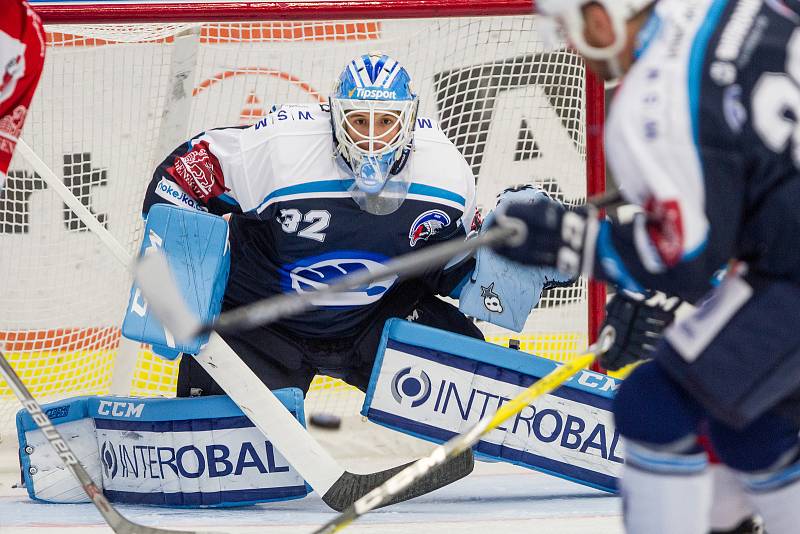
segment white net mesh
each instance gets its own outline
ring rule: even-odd
[[[396,57],[412,73],[421,103],[420,115],[437,119],[474,169],[481,207],[492,208],[496,194],[508,185],[533,181],[567,201],[579,202],[586,197],[585,159],[584,70],[578,58],[569,52],[547,52],[537,38],[535,17],[383,21],[49,26],[45,69],[22,137],[132,255],[141,240],[141,202],[154,165],[180,142],[206,128],[253,123],[266,114],[273,103],[324,101],[332,82],[349,58],[376,49]],[[12,163],[6,187],[0,195],[0,338],[13,365],[40,401],[109,391],[119,346],[119,330],[130,285],[127,273],[19,155]],[[585,282],[548,293],[520,336],[521,349],[564,361],[587,346],[587,302]],[[131,389],[133,395],[174,395],[176,367],[140,348]],[[307,412],[357,413],[362,395],[339,382],[318,377],[310,391]],[[8,387],[0,380],[0,434],[10,435],[17,404]],[[491,341],[506,343],[510,334],[487,326]]]

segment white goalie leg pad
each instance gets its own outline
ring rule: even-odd
[[[557,367],[555,362],[472,338],[398,319],[386,321],[362,412],[371,421],[419,438],[441,443],[470,428],[481,418],[493,412],[528,386]],[[621,471],[623,450],[619,432],[615,429],[611,409],[614,392],[621,382],[617,379],[584,369],[566,382],[564,387],[536,399],[517,414],[482,438],[473,450],[478,458],[490,458],[519,465],[605,491],[616,492],[618,476]]]
[[[749,499],[744,486],[736,473],[728,467],[722,464],[709,465],[713,483],[712,500],[710,519],[711,530],[731,530],[747,518],[754,514],[754,507]]]
[[[659,452],[628,441],[626,445],[626,461],[621,482],[621,491],[623,496],[626,533],[631,534],[707,534],[709,530],[709,521],[712,493],[711,475],[707,468],[705,453],[689,455]]]
[[[56,453],[41,429],[36,425],[27,411],[21,410],[16,417],[18,440],[20,447],[19,456],[22,475],[28,494],[31,499],[55,503],[79,503],[90,502],[83,488],[68,469],[65,470],[63,461]],[[88,414],[88,397],[78,397],[44,405],[43,409],[61,434],[74,454],[98,486],[102,489],[102,466],[97,445],[94,422]]]
[[[742,475],[753,505],[763,518],[769,534],[796,534],[800,528],[800,462],[796,462],[788,467],[769,474],[755,475]]]
[[[304,497],[310,489],[302,477],[227,396],[176,399],[111,397],[80,397],[43,406],[44,410],[107,498],[113,502],[182,507],[236,506]],[[21,411],[17,417],[22,472],[31,499],[57,503],[88,502],[81,486],[68,471],[27,412]],[[295,388],[274,391],[276,397],[297,420],[304,421],[302,392]]]

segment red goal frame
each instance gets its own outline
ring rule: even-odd
[[[535,11],[535,0],[339,0],[334,2],[317,0],[303,1],[200,2],[196,3],[163,2],[155,3],[65,3],[49,4],[32,0],[33,7],[45,24],[112,23],[238,21],[280,21],[386,19],[526,15]],[[605,92],[603,82],[587,70],[586,81],[586,148],[587,196],[597,195],[605,190],[606,177],[603,138],[605,110]],[[589,306],[588,333],[590,342],[594,342],[604,317],[606,290],[603,283],[590,281],[588,291]]]

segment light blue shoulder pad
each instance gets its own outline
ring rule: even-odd
[[[531,311],[536,307],[540,300],[542,291],[553,284],[565,284],[572,281],[554,268],[526,266],[513,262],[501,256],[487,246],[477,251],[475,268],[464,284],[459,297],[459,308],[462,313],[521,333]],[[498,202],[498,207],[507,202],[557,202],[540,190],[532,187],[520,190],[503,192]],[[490,228],[495,215],[494,210],[486,218],[482,229]]]
[[[148,216],[140,256],[152,247],[160,249],[166,256],[173,274],[186,303],[202,322],[209,322],[219,314],[230,268],[230,253],[228,243],[228,224],[220,217],[202,212],[164,204],[152,206]],[[178,343],[174,338],[151,313],[138,287],[134,284],[131,290],[129,302],[121,333],[128,339],[153,344],[153,351],[169,359],[175,359],[180,353],[197,354],[208,340],[208,335],[196,338],[188,343]]]

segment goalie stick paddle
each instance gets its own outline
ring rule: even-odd
[[[371,473],[357,474],[346,471],[306,430],[283,406],[275,396],[218,334],[212,333],[207,346],[194,358],[211,375],[256,427],[260,429],[278,449],[286,460],[297,470],[328,506],[337,511],[342,511],[358,499],[393,476],[409,464]],[[471,472],[474,462],[471,451],[466,451],[462,456],[434,478],[423,480],[415,484],[386,505],[402,501],[427,493],[458,480]]]
[[[445,468],[449,462],[474,446],[484,436],[494,430],[505,421],[524,410],[533,400],[558,388],[572,376],[592,364],[598,355],[608,350],[613,342],[612,332],[604,330],[597,342],[591,346],[586,352],[569,362],[561,365],[534,383],[518,395],[502,405],[493,415],[487,415],[465,433],[457,435],[445,443],[436,447],[431,454],[418,460],[396,475],[355,502],[343,512],[317,530],[312,534],[328,534],[340,531],[361,516],[374,509],[381,506],[411,485],[432,476],[436,476],[437,472]]]
[[[108,500],[93,480],[49,418],[5,358],[5,355],[0,345],[0,375],[4,376],[11,389],[47,439],[62,462],[78,481],[87,495],[110,527],[116,534],[202,534],[197,531],[163,529],[154,527],[150,527],[135,523],[122,516]]]

